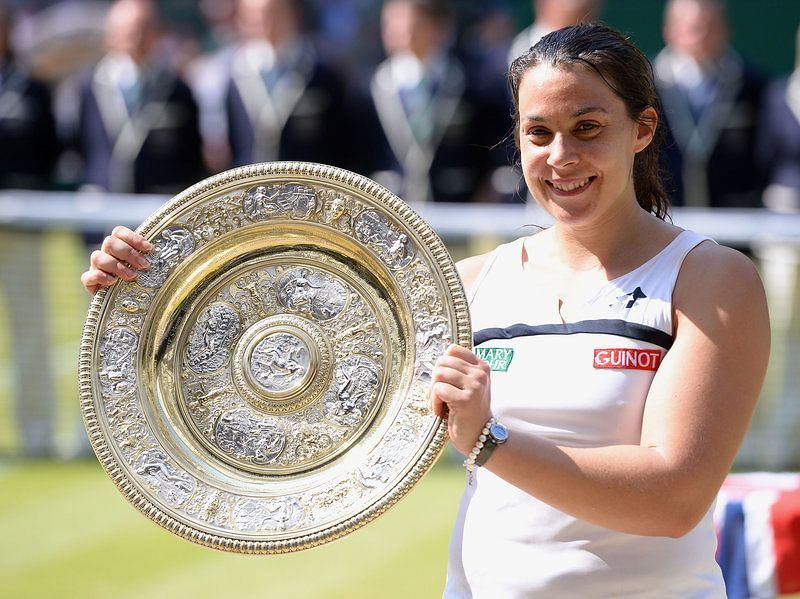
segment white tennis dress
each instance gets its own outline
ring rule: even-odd
[[[515,434],[533,434],[573,448],[639,443],[645,400],[659,362],[672,343],[672,294],[679,270],[687,253],[706,238],[685,230],[657,255],[631,272],[604,284],[581,305],[571,306],[570,322],[562,323],[556,297],[543,292],[529,272],[523,272],[523,239],[499,246],[489,257],[469,297],[476,352],[492,364],[492,413]],[[679,539],[626,534],[597,526],[563,513],[500,479],[485,468],[478,468],[472,485],[466,485],[451,541],[445,597],[449,599],[475,598],[666,597],[725,597],[724,582],[714,558],[716,542],[710,511],[692,531]]]

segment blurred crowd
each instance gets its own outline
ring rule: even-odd
[[[450,2],[443,0],[205,0],[197,2],[138,0],[7,1],[0,9],[0,188],[85,189],[133,193],[175,193],[207,176],[238,165],[271,160],[306,160],[343,167],[375,179],[408,201],[525,202],[527,194],[516,166],[505,72],[510,62],[550,30],[603,16],[601,0],[532,0],[532,24],[519,32],[508,0]],[[663,14],[663,49],[652,59],[669,136],[663,164],[673,205],[768,208],[800,211],[800,71],[773,81],[734,49],[724,0],[668,0]]]

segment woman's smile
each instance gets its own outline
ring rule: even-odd
[[[582,193],[589,188],[596,178],[593,175],[592,177],[561,179],[544,180],[554,194],[563,197],[568,197],[578,195]]]

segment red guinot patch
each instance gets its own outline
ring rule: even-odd
[[[661,350],[622,348],[599,348],[594,350],[594,354],[593,367],[597,369],[623,369],[646,370],[654,371],[658,369],[662,356]]]

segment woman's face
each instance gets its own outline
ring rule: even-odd
[[[582,228],[599,225],[622,211],[636,206],[632,173],[635,154],[645,148],[652,139],[657,116],[651,108],[652,125],[639,124],[628,116],[624,103],[597,74],[582,66],[554,66],[541,64],[530,69],[523,77],[519,88],[520,144],[523,173],[528,187],[534,198],[559,222]]]

